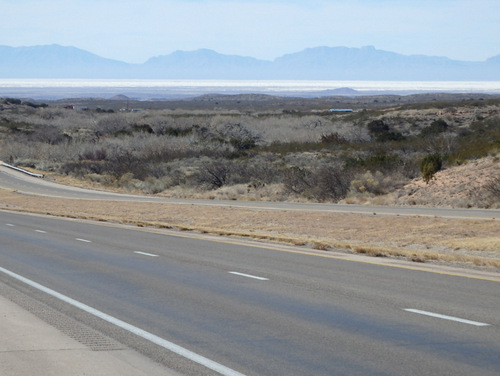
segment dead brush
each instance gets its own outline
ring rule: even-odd
[[[380,248],[382,247],[376,247],[367,245],[364,245],[360,246],[356,246],[352,247],[352,249],[355,253],[362,254],[374,257],[388,257],[389,254],[386,249]]]
[[[315,242],[312,248],[316,250],[326,251],[330,248],[329,245],[321,242]]]

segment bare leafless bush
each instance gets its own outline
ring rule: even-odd
[[[287,169],[284,174],[283,181],[285,192],[316,199],[322,201],[338,201],[346,196],[348,191],[351,178],[350,173],[332,165],[330,166],[325,166],[315,169],[302,168],[294,166]]]
[[[285,192],[294,194],[301,195],[308,192],[312,187],[312,173],[308,169],[295,166],[287,168],[284,172],[283,180],[284,188]]]
[[[205,157],[197,166],[197,170],[193,175],[191,181],[194,186],[201,186],[207,189],[217,189],[227,185],[233,186],[242,184],[251,187],[260,187],[271,184],[276,184],[282,181],[283,166],[271,158],[263,158],[257,155],[253,158],[228,159],[220,158],[214,159]]]
[[[99,136],[110,135],[130,134],[131,127],[126,118],[121,114],[112,114],[110,115],[105,115],[99,118],[96,125],[96,132]]]
[[[64,134],[61,129],[55,126],[37,126],[34,130],[29,136],[30,140],[33,142],[37,142],[46,143],[51,145],[55,145],[64,142],[68,142],[70,139],[70,137]]]
[[[475,199],[476,199],[475,206],[479,207],[492,208],[500,208],[500,174],[495,176],[490,177],[484,185],[476,192]]]
[[[135,189],[138,189],[146,193],[151,194],[156,194],[160,193],[173,186],[170,179],[168,177],[164,177],[160,179],[152,177],[148,177],[143,181],[136,181],[133,185]]]
[[[203,163],[200,167],[199,172],[195,176],[194,181],[198,184],[208,189],[214,189],[219,188],[225,185],[228,181],[230,177],[231,171],[230,162],[223,160],[211,160]]]
[[[227,123],[219,132],[222,138],[229,141],[237,150],[244,150],[249,149],[255,147],[260,140],[260,136],[256,134],[244,125],[240,123]]]
[[[281,183],[284,169],[281,159],[270,153],[259,153],[246,160],[245,161],[245,173],[249,176],[245,183],[255,184],[259,186],[278,183]]]
[[[107,157],[107,153],[108,155],[107,149],[103,147],[99,148],[97,148],[93,150],[89,149],[86,149],[79,157],[80,160],[101,161],[105,160]]]
[[[497,200],[500,200],[500,175],[496,175],[498,176],[491,177],[485,185],[484,183],[484,188],[492,197],[493,198]]]
[[[340,168],[333,166],[323,167],[313,173],[314,188],[312,190],[313,195],[317,200],[324,201],[333,201],[335,202],[345,198],[348,192],[351,179],[351,174],[347,171],[342,171]]]
[[[286,143],[299,142],[317,142],[323,134],[337,132],[342,135],[348,132],[347,127],[342,123],[333,122],[320,116],[303,116],[299,117],[291,115],[284,115],[263,116],[245,119],[247,127],[255,132],[260,138],[260,143],[268,145],[274,142]]]
[[[108,170],[107,166],[103,163],[98,161],[86,160],[82,160],[80,161],[68,162],[63,165],[59,170],[62,174],[71,175],[81,178],[89,174],[96,174],[100,175],[106,173]]]
[[[106,162],[106,172],[118,178],[126,174],[131,174],[134,178],[139,179],[144,179],[148,176],[148,172],[146,171],[140,160],[134,152],[130,150],[126,149],[117,149],[114,153]]]

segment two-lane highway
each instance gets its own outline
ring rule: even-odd
[[[204,240],[188,234],[169,235],[156,231],[0,212],[0,282],[16,285],[14,273],[105,315],[110,327],[117,326],[132,333],[124,341],[130,345],[137,336],[141,351],[169,366],[179,357],[169,355],[179,347],[179,354],[222,374],[277,375],[498,375],[500,371],[500,278],[474,278],[352,261],[296,250],[292,252],[276,247],[251,246],[228,240]],[[143,342],[157,343],[149,348]]]

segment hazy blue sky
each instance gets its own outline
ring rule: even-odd
[[[136,63],[141,63],[153,56],[168,54],[176,50],[194,50],[200,48],[209,48],[225,54],[235,54],[271,60],[286,53],[296,52],[308,47],[325,46],[359,47],[372,45],[379,49],[406,54],[421,54],[447,57],[464,60],[481,61],[500,53],[500,0],[257,0],[0,0],[0,45],[27,46],[54,43],[79,47],[105,57]]]

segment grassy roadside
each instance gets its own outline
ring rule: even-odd
[[[191,205],[79,200],[30,196],[6,190],[0,190],[0,209],[35,213],[74,218],[85,219],[182,230],[230,236],[237,236],[306,246],[326,252],[336,250],[373,256],[402,258],[416,262],[433,262],[454,263],[470,266],[500,269],[500,222],[493,220],[471,220],[417,217],[392,217],[351,214],[272,211],[227,207],[214,207]]]

